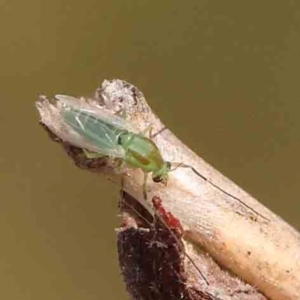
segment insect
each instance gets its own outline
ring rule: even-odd
[[[122,117],[111,113],[102,107],[97,108],[95,107],[91,108],[83,102],[74,97],[62,95],[56,95],[61,116],[66,123],[82,138],[73,141],[74,145],[84,149],[85,153],[88,158],[95,158],[103,156],[109,156],[115,158],[119,158],[122,163],[132,168],[139,168],[144,172],[143,191],[145,199],[147,198],[146,187],[148,173],[151,173],[153,182],[167,184],[169,172],[181,167],[190,169],[198,176],[222,192],[234,199],[253,212],[265,219],[266,218],[238,198],[222,189],[197,171],[194,167],[181,163],[172,163],[164,160],[160,151],[156,144],[149,138],[144,135],[151,129],[147,127],[143,132],[139,133]]]

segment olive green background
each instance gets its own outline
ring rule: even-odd
[[[1,98],[0,123],[1,150],[0,201],[0,299],[65,300],[127,299],[117,262],[115,229],[119,223],[117,216],[117,189],[97,176],[77,169],[56,144],[51,142],[38,124],[38,115],[33,104],[39,94],[53,95],[59,93],[89,96],[103,79],[120,78],[133,83],[143,91],[152,107],[170,128],[193,149],[210,163],[295,226],[300,228],[299,194],[300,104],[300,1],[143,1],[103,1],[91,0],[81,1],[1,0],[0,13],[0,94]]]

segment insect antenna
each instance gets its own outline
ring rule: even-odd
[[[220,191],[239,202],[241,204],[245,207],[250,210],[254,213],[262,218],[267,221],[270,221],[270,219],[269,219],[264,216],[247,204],[237,197],[233,195],[221,188],[217,185],[215,184],[206,177],[200,173],[193,167],[189,165],[187,165],[183,163],[174,163],[177,164],[171,171],[173,171],[180,167],[185,168],[187,168],[191,170],[198,176],[208,183],[213,186]],[[173,165],[175,164],[173,163],[172,163]]]
[[[124,200],[125,199],[124,195],[125,193],[123,189],[121,191],[121,197],[124,204],[134,211],[134,213],[149,225],[149,227],[153,228],[154,227],[153,223],[152,223],[148,220],[139,212],[134,208],[131,204]],[[171,235],[175,240],[178,245],[180,244],[179,238],[176,235],[171,229],[169,226],[163,218],[159,213],[159,212],[155,210],[155,218],[156,216],[159,220],[167,229]],[[185,248],[183,246],[183,250],[184,254],[194,267],[196,269],[200,276],[204,281],[207,285],[210,285],[207,279],[204,275],[203,273],[193,260],[190,255],[186,252]]]

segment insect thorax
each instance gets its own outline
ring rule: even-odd
[[[161,154],[157,146],[152,140],[141,135],[127,132],[119,135],[119,144],[124,148],[125,152],[125,162],[131,167],[137,168],[141,168],[144,172],[149,173],[154,173],[156,180],[160,176],[165,173],[164,171],[166,168],[166,163],[163,159]],[[161,179],[156,181],[162,181]]]

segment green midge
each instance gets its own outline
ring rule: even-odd
[[[106,122],[86,111],[81,111],[77,109],[68,108],[68,109],[63,110],[62,114],[66,123],[71,126],[73,130],[84,136],[86,140],[96,146],[99,151],[98,153],[89,153],[89,148],[85,153],[90,157],[94,157],[108,155],[119,157],[123,160],[123,163],[132,168],[140,168],[145,174],[143,189],[144,195],[146,195],[146,182],[147,176],[150,172],[154,182],[161,182],[166,184],[168,179],[168,174],[171,168],[171,163],[163,160],[161,153],[155,143],[150,139],[141,134],[132,133],[125,129]]]

